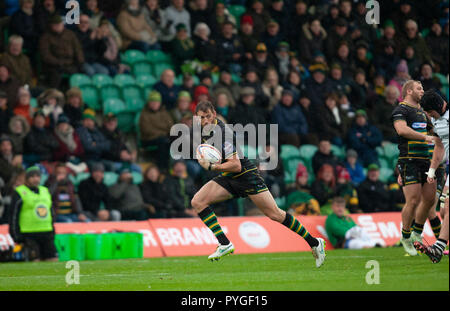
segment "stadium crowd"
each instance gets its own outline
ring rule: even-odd
[[[421,81],[425,90],[434,89],[448,100],[449,32],[449,1],[392,0],[380,2],[380,24],[366,23],[366,0],[218,0],[145,0],[80,0],[81,12],[79,24],[66,24],[66,0],[7,0],[0,4],[0,223],[7,223],[9,202],[15,188],[24,183],[26,167],[40,166],[42,182],[50,189],[57,222],[124,220],[197,216],[190,205],[193,195],[214,173],[203,171],[195,160],[172,160],[169,151],[171,140],[169,133],[172,124],[183,123],[192,127],[192,116],[198,101],[209,100],[214,104],[219,118],[231,124],[279,124],[279,150],[266,146],[268,153],[279,152],[277,169],[261,172],[280,207],[300,215],[329,215],[333,197],[344,197],[350,213],[365,212],[400,211],[404,200],[396,175],[393,146],[397,138],[390,120],[392,109],[401,99],[401,87],[409,78]],[[113,109],[107,111],[106,104],[122,96],[105,97],[108,89],[139,90],[144,102],[130,118]],[[158,62],[151,64],[153,82],[147,90],[127,81],[126,77],[141,82],[148,61],[129,61],[128,55],[164,55],[168,57],[167,66],[158,67]],[[255,209],[232,200],[215,208],[218,215],[252,215]],[[99,84],[99,88],[74,83],[74,77],[85,77]],[[101,98],[99,107],[89,100],[92,89]],[[125,110],[132,103],[123,95]],[[117,83],[100,85],[102,79]],[[256,160],[261,169],[266,162]]]

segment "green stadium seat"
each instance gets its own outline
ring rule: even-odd
[[[213,84],[217,84],[218,83],[220,78],[220,74],[218,73],[213,73],[212,76],[212,80]]]
[[[335,156],[342,160],[345,159],[346,155],[346,153],[344,149],[336,145],[331,145],[331,150]]]
[[[245,157],[249,158],[247,159],[255,160],[257,159],[258,153],[257,149],[249,145],[245,145],[243,146],[242,147],[242,151]]]
[[[439,80],[441,84],[441,88],[440,90],[442,94],[446,97],[446,98],[448,102],[449,96],[449,81],[447,77],[439,73],[433,73],[433,78],[435,78]]]
[[[82,93],[82,98],[84,102],[88,107],[93,109],[97,111],[101,109],[99,98],[99,95],[96,87],[92,85],[84,85],[80,87],[80,89]]]
[[[376,151],[379,158],[382,157],[386,156],[385,155],[385,153],[383,147],[379,146],[377,148],[376,146]]]
[[[168,63],[155,63],[153,67],[153,76],[159,79],[163,71],[167,69],[171,69],[174,70],[174,66],[172,64]]]
[[[232,81],[237,82],[235,83],[240,83],[241,79],[241,77],[239,75],[235,74],[231,74],[231,77]]]
[[[136,85],[128,84],[130,85],[123,86],[121,90],[122,92],[122,97],[125,101],[130,100],[140,100],[144,99],[141,97],[143,96],[141,88],[137,85]]]
[[[387,168],[391,169],[391,163],[388,159],[384,158],[379,158],[379,160],[381,168]]]
[[[92,84],[98,88],[100,89],[102,87],[109,84],[113,84],[113,80],[110,76],[103,74],[94,74],[96,75],[92,76]]]
[[[132,112],[136,113],[142,111],[143,107],[144,107],[145,103],[142,99],[134,98],[136,99],[128,99],[128,97],[125,101],[126,105],[126,108],[128,112]]]
[[[124,86],[132,84],[136,84],[135,78],[131,75],[127,74],[119,74],[114,77],[114,84],[120,87],[124,87]]]
[[[122,132],[129,133],[133,132],[135,131],[134,122],[135,114],[136,113],[125,110],[125,111],[117,115],[118,125]]]
[[[384,157],[385,157],[391,160],[398,157],[399,155],[398,145],[391,143],[386,143],[383,147],[384,153]]]
[[[121,97],[121,92],[120,87],[114,84],[109,84],[111,85],[106,85],[101,88],[100,90],[100,94],[102,101],[106,101],[108,99],[120,99]]]
[[[284,168],[285,178],[284,180],[286,184],[294,183],[297,171],[297,168],[299,164],[304,164],[302,160],[298,158],[291,158],[285,162],[283,162],[284,164]]]
[[[149,87],[153,87],[153,86],[157,81],[157,80],[153,75],[149,74],[143,74],[136,76],[136,84],[140,86],[142,88]]]
[[[107,187],[109,187],[117,183],[118,177],[119,177],[118,174],[117,174],[113,172],[105,172],[103,181]]]
[[[70,87],[79,87],[92,84],[92,81],[90,77],[84,74],[80,73],[75,73],[70,76],[69,81]]]
[[[88,172],[82,172],[77,174],[75,180],[76,180],[76,184],[77,186],[84,180],[89,178],[90,177],[90,173]]]
[[[143,177],[141,173],[136,172],[132,171],[134,172],[131,172],[133,179],[133,183],[136,184],[141,184],[143,181]]]
[[[127,50],[121,55],[123,56],[122,61],[127,64],[132,65],[137,62],[139,61],[146,60],[146,55],[142,52],[138,50],[137,50],[129,49],[131,50]]]
[[[175,85],[179,85],[179,86],[183,84],[183,75],[179,75],[175,78],[174,83]]]
[[[111,112],[111,113],[118,114],[125,112],[127,109],[125,104],[121,99],[117,98],[108,98],[110,99],[106,99],[103,103],[103,112],[105,115]]]
[[[286,197],[283,196],[283,197],[274,198],[276,203],[279,208],[285,210],[286,206],[285,208],[286,201]]]
[[[240,24],[240,19],[243,14],[244,14],[246,10],[245,6],[239,5],[229,5],[228,8],[229,13],[235,17],[237,25],[238,28]]]
[[[143,97],[144,101],[146,102],[151,91],[153,91],[153,87],[151,86],[147,86],[142,89]]]
[[[292,145],[284,144],[285,145],[281,145],[281,149],[280,156],[283,160],[287,160],[291,159],[296,158],[300,159],[301,155],[300,152],[298,148]]]
[[[154,65],[150,63],[146,60],[142,61],[139,61],[133,64],[132,67],[133,74],[136,76],[143,75],[149,75],[153,74],[153,67]]]
[[[318,147],[314,145],[306,144],[301,146],[300,146],[299,150],[300,154],[300,156],[303,160],[307,162],[311,162],[312,160],[312,158],[318,149]]]
[[[146,60],[147,60],[153,64],[160,63],[171,63],[172,61],[170,54],[167,54],[160,50],[150,50],[152,51],[148,51],[146,55]]]
[[[389,168],[381,167],[380,169],[379,180],[383,182],[383,183],[387,183],[392,177],[394,175],[394,171],[393,170]]]
[[[36,108],[38,107],[37,100],[36,98],[30,98],[30,105],[32,108]]]

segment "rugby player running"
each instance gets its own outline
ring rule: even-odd
[[[235,133],[221,121],[216,118],[216,112],[214,106],[209,102],[200,102],[196,107],[195,115],[200,118],[202,133],[202,143],[213,144],[214,136],[218,134],[222,137],[220,146],[214,145],[223,154],[221,163],[212,164],[205,159],[198,159],[199,164],[206,170],[220,172],[222,173],[208,182],[196,193],[191,202],[192,206],[196,211],[201,219],[215,235],[219,243],[215,252],[207,258],[212,261],[234,252],[234,246],[228,239],[219,224],[216,215],[209,205],[236,197],[249,197],[258,208],[269,218],[282,224],[302,237],[310,246],[316,262],[316,267],[320,267],[325,259],[325,241],[321,238],[315,238],[308,231],[295,217],[279,208],[255,165],[244,156],[236,143]]]

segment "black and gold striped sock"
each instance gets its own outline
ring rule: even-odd
[[[430,220],[430,224],[434,234],[436,238],[438,238],[440,234],[441,228],[441,221],[439,217],[437,215],[435,218]]]
[[[312,237],[308,231],[295,217],[288,213],[286,213],[286,217],[282,224],[298,234],[304,238],[309,245],[310,247],[314,247],[318,245],[319,242],[316,238]]]
[[[406,229],[402,228],[402,237],[405,239],[409,239],[411,235],[411,231],[410,229],[408,230],[404,230]]]
[[[420,235],[422,234],[424,226],[423,224],[414,223],[413,230]]]
[[[230,242],[224,233],[218,222],[216,215],[209,206],[199,213],[198,214],[201,219],[204,223],[214,234],[221,245],[228,245]]]

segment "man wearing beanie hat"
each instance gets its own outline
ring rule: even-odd
[[[359,208],[365,213],[381,212],[386,211],[390,211],[395,210],[391,205],[390,195],[386,184],[379,180],[380,173],[379,166],[373,163],[368,166],[367,178],[357,187],[359,202]]]
[[[89,108],[84,110],[82,122],[82,126],[77,129],[76,132],[80,138],[84,151],[85,151],[83,159],[87,162],[88,166],[92,162],[96,162],[101,160],[103,156],[110,151],[111,145],[109,141],[108,141],[97,127],[96,124],[95,111]]]
[[[25,252],[28,256],[27,260],[40,260],[57,261],[57,252],[54,243],[54,213],[52,207],[52,199],[47,187],[40,186],[41,178],[40,168],[36,166],[31,166],[26,171],[25,184],[17,187],[12,197],[9,224],[9,232],[15,243],[23,243],[26,250]]]
[[[192,100],[190,93],[186,91],[181,91],[178,95],[177,106],[169,112],[175,124],[192,117],[193,115],[191,109],[190,111],[190,107]]]
[[[170,144],[169,137],[170,129],[173,125],[173,121],[169,113],[161,103],[162,98],[160,93],[156,91],[152,91],[149,95],[147,103],[141,113],[139,120],[139,126],[140,142],[143,147],[157,147],[158,153],[157,162],[158,160],[158,167],[163,168],[167,168],[168,164]]]
[[[84,153],[84,150],[80,139],[78,135],[70,124],[69,118],[65,115],[61,114],[58,118],[57,124],[54,130],[54,134],[59,143],[59,147],[54,151],[53,155],[53,159],[56,161],[66,162],[71,159],[76,158],[81,159]]]

